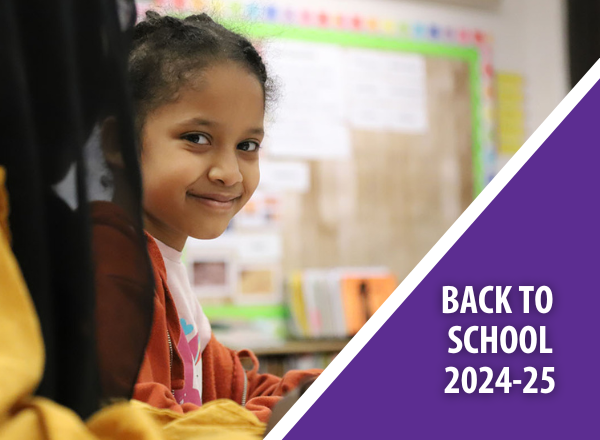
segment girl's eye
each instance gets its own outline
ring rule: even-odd
[[[241,143],[236,147],[240,150],[249,152],[253,152],[257,151],[260,147],[259,143],[254,141],[245,141]]]
[[[193,133],[191,134],[187,134],[183,136],[183,139],[196,144],[207,145],[205,144],[210,144],[209,140],[205,135],[197,133]]]

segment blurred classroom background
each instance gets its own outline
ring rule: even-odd
[[[325,367],[408,274],[569,91],[566,2],[559,0],[439,0],[435,1],[351,0],[282,0],[260,1],[159,0],[138,2],[138,10],[157,9],[180,15],[205,10],[256,40],[278,85],[278,99],[268,112],[267,136],[261,155],[261,183],[255,195],[221,238],[209,241],[189,240],[185,251],[191,282],[219,340],[232,348],[252,348],[262,360],[262,370],[278,374],[293,368]]]

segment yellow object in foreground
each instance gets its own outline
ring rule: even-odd
[[[131,402],[133,408],[139,409],[152,418],[154,422],[161,426],[164,433],[168,439],[182,439],[195,438],[194,435],[211,436],[218,438],[219,434],[226,434],[226,438],[245,439],[249,433],[261,437],[265,430],[265,424],[259,421],[254,414],[233,401],[224,399],[219,399],[205,404],[198,410],[181,414],[165,409],[157,409],[147,404],[135,400]]]
[[[179,439],[201,439],[209,437],[213,440],[225,439],[242,440],[252,440],[262,435],[266,427],[251,412],[231,401],[221,400],[210,402],[199,409],[182,415],[166,410],[159,410],[137,401],[118,403],[104,408],[93,416],[86,424],[72,411],[49,400],[32,395],[42,377],[44,366],[44,351],[40,325],[23,277],[9,245],[7,217],[8,213],[8,199],[5,188],[5,170],[0,166],[0,391],[0,439],[62,440],[79,439],[89,440],[108,439],[146,440]]]

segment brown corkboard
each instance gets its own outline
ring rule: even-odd
[[[411,134],[358,130],[352,130],[353,158],[345,160],[311,161],[311,187],[308,193],[286,195],[283,210],[283,272],[311,267],[356,266],[387,265],[401,281],[424,256],[472,201],[473,193],[470,91],[468,63],[458,60],[428,57],[426,63],[427,102],[429,130],[422,134]]]

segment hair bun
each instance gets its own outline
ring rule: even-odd
[[[160,20],[161,16],[159,13],[153,10],[147,10],[145,16],[146,14],[146,20],[149,21]]]
[[[202,14],[198,14],[187,16],[184,20],[184,22],[201,23],[215,23],[213,19],[208,15],[205,13],[200,13]]]
[[[133,36],[134,45],[143,41],[150,35],[156,32],[163,32],[178,37],[185,33],[186,29],[186,25],[180,20],[174,17],[166,15],[164,16],[153,10],[146,11],[146,19],[135,26]]]
[[[140,22],[134,27],[133,34],[133,39],[134,43],[144,39],[149,35],[157,31],[160,27],[161,18],[160,14],[152,10],[147,10],[145,16],[145,20]]]

